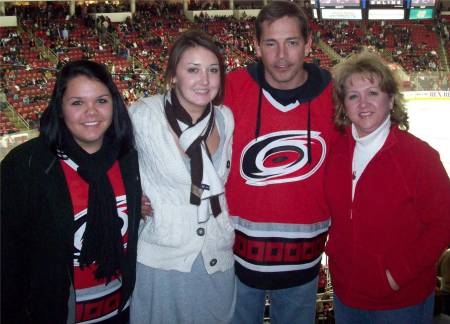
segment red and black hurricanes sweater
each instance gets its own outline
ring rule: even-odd
[[[232,109],[235,120],[235,127],[231,170],[226,188],[229,210],[235,224],[236,238],[234,249],[236,260],[236,272],[240,280],[249,286],[261,289],[278,289],[292,287],[306,283],[317,277],[329,225],[329,220],[323,190],[324,163],[328,154],[330,143],[337,134],[332,122],[333,106],[331,91],[332,87],[330,73],[311,64],[305,64],[305,68],[308,72],[308,79],[301,87],[295,90],[297,94],[294,101],[285,106],[274,98],[266,87],[259,85],[257,74],[261,67],[257,64],[227,74],[225,104]],[[259,133],[257,139],[254,131],[259,126]],[[308,159],[309,146],[311,151]]]

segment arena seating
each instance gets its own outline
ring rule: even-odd
[[[126,102],[130,103],[140,97],[153,94],[162,89],[165,66],[170,45],[179,33],[190,28],[204,29],[212,35],[223,52],[228,71],[247,65],[256,60],[253,42],[254,18],[238,20],[233,17],[210,17],[206,12],[191,22],[182,14],[182,4],[168,4],[164,6],[148,3],[137,3],[137,12],[133,18],[120,23],[107,22],[107,29],[102,27],[103,17],[94,20],[87,12],[103,12],[101,5],[85,7],[78,6],[76,17],[69,17],[67,4],[53,3],[46,8],[35,5],[17,7],[21,23],[20,28],[0,27],[0,58],[5,65],[3,86],[9,103],[31,126],[35,126],[50,97],[55,80],[56,72],[66,61],[84,58],[107,64]],[[338,58],[359,50],[363,46],[369,46],[381,52],[386,59],[400,64],[407,72],[430,70],[440,71],[444,68],[439,52],[440,43],[433,21],[370,21],[321,21],[310,18],[313,36],[312,52],[304,60],[316,63],[325,68],[331,68]],[[18,129],[2,115],[0,130],[8,132]],[[108,6],[109,11],[122,10],[122,7]],[[446,52],[450,55],[450,42],[446,41]],[[443,19],[441,23],[448,26],[449,22]],[[329,55],[330,48],[335,54]],[[323,44],[328,45],[324,52]],[[13,5],[6,9],[12,11]]]

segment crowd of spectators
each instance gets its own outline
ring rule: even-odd
[[[80,12],[84,10],[88,13],[108,13],[121,12],[125,12],[130,10],[129,5],[127,2],[120,3],[120,4],[109,2],[98,2],[100,3],[92,4],[87,4],[85,8],[85,10],[82,5],[78,6],[78,12]]]
[[[12,31],[6,31],[0,34],[0,46],[1,60],[3,64],[25,65],[25,60],[21,52],[21,49],[23,41],[22,39],[16,31],[10,30]]]
[[[189,10],[225,10],[230,8],[229,6],[229,2],[227,1],[216,1],[212,0],[208,1],[194,0],[195,1],[190,1],[188,6]]]
[[[315,41],[323,40],[329,47],[334,49],[340,56],[344,57],[352,53],[359,51],[364,44],[363,34],[362,33],[360,23],[345,21],[319,20],[315,20],[312,25],[314,31]]]
[[[256,1],[240,0],[236,0],[235,2],[234,0],[234,5],[235,9],[241,9],[239,10],[246,9],[259,9],[263,7],[263,1]]]
[[[375,49],[383,54],[385,58],[399,64],[408,72],[429,71],[438,71],[443,69],[441,60],[438,54],[439,46],[438,39],[435,31],[433,25],[420,22],[408,22],[360,21],[354,22],[348,21],[314,20],[312,24],[314,32],[315,39],[322,41],[335,51],[343,58],[349,55],[360,51],[362,47],[369,47]]]
[[[91,15],[91,13],[103,13],[129,10],[123,6],[100,4],[76,7],[76,14],[70,17],[67,3],[47,3],[34,6],[8,6],[6,11],[12,11],[19,16],[25,31],[20,34],[16,28],[0,28],[0,60],[8,66],[2,87],[8,101],[31,126],[35,125],[49,97],[57,70],[69,60],[82,58],[94,60],[107,65],[119,87],[126,102],[130,103],[142,96],[149,96],[161,90],[168,50],[179,32],[192,28],[202,29],[211,34],[224,55],[227,72],[255,61],[255,52],[253,40],[254,18],[214,17],[202,12],[192,23],[183,15],[183,4],[154,2],[150,3],[137,3],[136,14],[119,23],[113,23],[107,15]],[[437,50],[426,36],[423,40],[415,38],[415,31],[444,33],[449,23],[444,19],[439,21],[440,25],[432,26],[414,22],[407,25],[390,22],[319,21],[312,19],[313,43],[312,52],[306,60],[328,68],[336,62],[322,51],[322,44],[328,45],[338,56],[344,57],[359,50],[363,46],[368,46],[382,52],[386,58],[403,66],[407,72],[422,71],[438,71],[443,69]],[[418,77],[412,82],[416,87],[434,89],[448,89],[448,73],[441,77],[424,79],[433,80],[430,84]],[[226,9],[229,1],[205,1],[190,1],[189,8],[212,9]],[[233,1],[236,8],[245,4],[246,8],[261,7],[262,1]],[[46,49],[57,59],[50,60]]]
[[[188,5],[189,10],[225,10],[230,9],[230,4],[228,0],[211,0],[207,1],[197,0],[191,0]],[[244,10],[242,9],[258,9],[262,8],[264,4],[262,0],[258,1],[240,0],[233,1],[234,9]]]

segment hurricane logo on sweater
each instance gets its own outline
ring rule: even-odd
[[[307,131],[299,130],[295,131],[283,131],[271,133],[261,136],[246,145],[241,154],[240,167],[241,176],[245,179],[248,185],[260,186],[304,180],[313,175],[320,167],[325,159],[326,151],[326,144],[319,132],[311,131],[311,139],[312,161],[308,164],[308,142]]]
[[[83,236],[86,228],[86,221],[87,209],[85,209],[75,214],[75,223],[74,246],[74,255],[75,259],[74,264],[79,267],[78,257],[79,258],[83,240]],[[118,216],[122,221],[122,225],[121,232],[124,242],[124,248],[127,249],[128,235],[128,220],[126,200],[126,195],[116,197],[117,211]]]

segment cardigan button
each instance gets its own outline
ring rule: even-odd
[[[226,168],[229,169],[231,164],[230,160],[228,160],[226,164]]]
[[[205,233],[205,229],[203,228],[198,228],[196,232],[198,236],[203,236]]]
[[[216,260],[215,258],[210,261],[210,266],[215,266],[217,263],[217,258]]]

